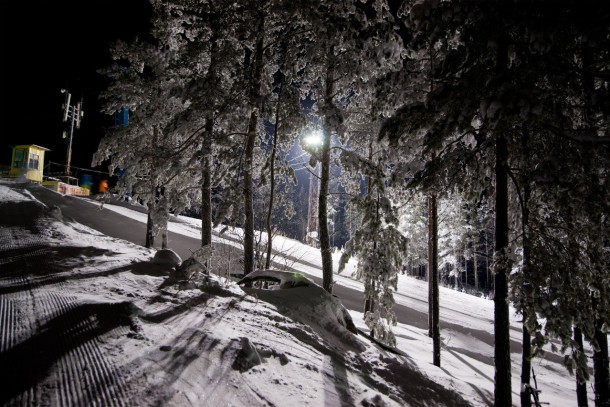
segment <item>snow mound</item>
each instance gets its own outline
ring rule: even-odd
[[[320,286],[300,273],[275,270],[255,270],[236,283],[247,293],[261,300],[276,306],[281,311],[295,320],[311,327],[315,330],[322,332],[326,331],[332,333],[335,340],[333,345],[340,347],[347,347],[357,351],[363,351],[364,347],[353,334],[357,334],[357,330],[349,313],[338,298],[329,293]]]
[[[161,249],[156,252],[153,258],[152,263],[164,266],[174,267],[178,267],[182,263],[182,259],[177,253],[170,249]]]

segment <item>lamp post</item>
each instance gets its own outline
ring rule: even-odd
[[[317,242],[318,238],[317,234],[318,230],[318,208],[319,186],[318,180],[320,168],[320,164],[318,162],[310,173],[308,200],[308,211],[307,230],[306,243],[312,246],[317,246]]]
[[[82,99],[75,105],[71,105],[71,94],[65,89],[61,89],[61,93],[65,93],[65,103],[61,106],[64,109],[63,120],[65,124],[70,118],[70,127],[69,140],[67,152],[65,173],[69,177],[70,172],[72,149],[72,142],[74,129],[75,125],[77,129],[80,128],[81,119],[84,113],[82,109]],[[63,133],[63,138],[67,137],[66,130]]]
[[[317,246],[318,238],[317,234],[318,230],[318,209],[319,187],[320,163],[316,161],[315,166],[310,170],[308,200],[308,210],[306,243],[312,246]],[[305,134],[302,139],[305,150],[311,154],[315,154],[315,151],[322,145],[322,136],[319,131],[313,131]]]

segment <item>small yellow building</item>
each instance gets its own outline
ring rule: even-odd
[[[50,151],[49,149],[36,145],[18,145],[13,148],[11,166],[9,176],[17,178],[25,178],[37,182],[42,182],[43,178],[44,158],[45,151]]]

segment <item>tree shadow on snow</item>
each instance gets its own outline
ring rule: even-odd
[[[186,329],[175,336],[168,338],[166,344],[142,357],[138,357],[125,366],[125,371],[137,373],[125,379],[129,388],[138,389],[145,394],[148,406],[155,407],[166,407],[177,394],[172,389],[175,383],[184,380],[183,375],[195,361],[201,360],[202,356],[210,352],[219,345],[220,341],[195,326]],[[140,393],[136,392],[129,395],[129,399],[123,401],[128,405],[137,405],[140,400]],[[152,362],[151,368],[143,370],[142,366],[148,365]],[[156,377],[155,383],[151,383],[148,377]]]
[[[395,395],[412,407],[422,407],[432,405],[444,405],[458,407],[470,407],[473,405],[467,401],[459,394],[433,381],[417,369],[415,365],[402,357],[398,358],[381,356],[382,365],[376,365],[372,367],[373,371],[380,377],[386,381],[394,384],[401,394]],[[365,380],[373,380],[371,375],[363,375]]]
[[[3,390],[0,394],[0,404],[4,405],[45,379],[49,374],[51,369],[61,358],[82,345],[120,326],[129,326],[134,327],[131,317],[133,310],[133,305],[127,301],[119,303],[93,304],[84,304],[76,306],[47,322],[32,337],[0,354],[0,383]],[[95,369],[88,361],[71,359],[69,363],[76,364],[75,369]],[[93,403],[96,399],[96,392],[101,392],[100,383],[96,383],[95,388],[87,390]],[[80,355],[87,354],[88,350],[83,350]]]
[[[55,263],[48,259],[44,261],[42,254],[39,259],[31,257],[21,265],[16,263],[13,267],[12,277],[18,276],[22,279],[8,279],[4,282],[0,281],[0,295],[39,288],[49,285],[65,282],[105,277],[128,271],[138,275],[149,275],[154,277],[165,276],[169,273],[166,267],[151,263],[147,261],[139,262],[135,262],[124,266],[112,268],[106,270],[79,272],[66,272],[66,266],[61,264]],[[78,253],[82,255],[110,255],[113,253],[91,247],[85,248],[66,248],[69,249],[80,249]],[[46,252],[50,250],[66,253],[65,248],[54,248],[51,249],[47,248],[42,251]],[[6,265],[2,265],[2,271],[5,270]],[[7,277],[3,272],[0,277]],[[45,272],[41,272],[43,268]]]
[[[0,257],[2,260],[0,271],[0,276],[5,277],[29,274],[37,276],[45,276],[66,271],[71,265],[65,261],[77,258],[84,264],[93,263],[95,260],[87,260],[94,257],[116,255],[112,251],[89,246],[54,246],[42,243],[35,244],[22,247],[0,250]]]

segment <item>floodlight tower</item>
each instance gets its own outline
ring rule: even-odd
[[[318,231],[319,227],[318,216],[318,204],[320,188],[319,181],[321,164],[316,162],[316,166],[310,170],[308,201],[308,213],[307,228],[306,243],[317,248],[318,238]]]
[[[318,204],[320,189],[320,185],[319,181],[321,169],[320,163],[316,162],[315,166],[310,169],[309,187],[308,196],[308,211],[307,226],[306,243],[317,248],[319,239],[318,234],[319,227],[318,216]],[[302,141],[306,150],[310,151],[313,155],[321,145],[322,141],[322,134],[318,131],[313,131],[305,134]]]
[[[65,89],[61,89],[61,93],[65,93],[65,101],[62,107],[64,109],[63,118],[63,122],[65,123],[70,119],[70,127],[69,140],[67,152],[66,165],[65,173],[69,176],[70,172],[72,149],[72,144],[74,129],[75,125],[78,130],[80,127],[81,120],[84,114],[82,107],[83,102],[82,99],[75,105],[71,105],[71,94]],[[63,138],[69,137],[64,129]]]

